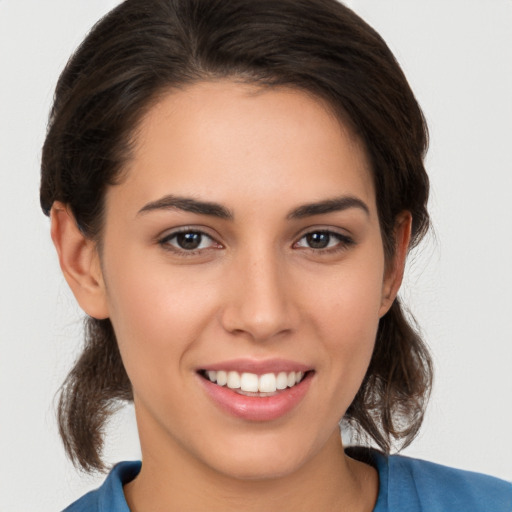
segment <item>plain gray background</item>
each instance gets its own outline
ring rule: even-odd
[[[405,453],[458,467],[489,473],[512,480],[510,436],[512,429],[512,167],[510,155],[512,133],[512,0],[353,0],[347,3],[381,33],[402,65],[426,115],[431,130],[431,149],[426,163],[432,180],[431,209],[435,232],[413,256],[402,294],[417,318],[433,352],[437,370],[435,387],[422,434]],[[38,208],[38,182],[40,150],[44,138],[46,119],[58,73],[92,24],[118,2],[109,0],[0,0],[0,455],[0,512],[57,511],[104,479],[79,475],[65,458],[57,433],[53,409],[54,395],[76,355],[81,333],[81,315],[61,276],[49,235],[49,223]],[[132,411],[128,408],[114,420],[106,449],[108,461],[139,457]]]

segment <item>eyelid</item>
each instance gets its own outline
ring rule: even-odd
[[[209,230],[202,226],[195,226],[182,226],[167,230],[157,237],[156,241],[161,246],[168,251],[189,256],[213,249],[219,249],[224,247],[223,244],[218,241],[217,237],[209,233]],[[211,240],[216,246],[188,250],[180,248],[169,243],[173,238],[184,233],[197,233]]]
[[[334,247],[317,248],[302,246],[296,248],[312,251],[316,253],[329,253],[347,249],[348,247],[356,244],[356,243],[352,236],[337,228],[322,226],[311,226],[301,232],[295,239],[293,246],[296,247],[299,242],[309,235],[316,233],[320,233],[327,234],[337,239],[338,243]]]
[[[207,226],[190,224],[191,225],[182,225],[171,228],[166,229],[161,231],[155,238],[156,240],[160,240],[182,233],[193,232],[200,233],[213,239],[216,240],[219,238],[217,234],[212,232],[213,230]]]
[[[219,237],[210,233],[210,229],[204,226],[190,225],[186,225],[166,230],[160,235],[156,237],[156,242],[166,250],[181,255],[191,256],[214,249],[220,249],[224,248],[224,244],[218,241]],[[329,253],[347,249],[350,246],[356,244],[355,240],[341,228],[329,226],[311,226],[302,230],[294,237],[293,248],[311,251],[317,253]],[[211,241],[212,246],[194,249],[184,249],[168,242],[181,233],[197,233]],[[303,246],[298,246],[299,242],[307,236],[316,233],[320,233],[327,234],[339,241],[333,247],[318,248]]]
[[[321,232],[322,233],[327,233],[344,238],[353,239],[353,236],[349,230],[345,228],[329,225],[319,224],[317,225],[311,225],[301,229],[297,232],[293,238],[296,240],[298,240],[309,234]]]

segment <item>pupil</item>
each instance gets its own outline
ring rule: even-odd
[[[312,248],[321,249],[327,247],[329,243],[330,239],[330,235],[326,233],[316,232],[318,233],[312,233],[307,235],[307,241],[308,245]]]
[[[187,232],[189,233],[181,233],[177,235],[177,243],[182,249],[191,250],[198,248],[201,242],[201,234],[199,233]]]

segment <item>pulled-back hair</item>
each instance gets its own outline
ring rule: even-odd
[[[101,244],[104,203],[106,188],[118,182],[131,151],[140,119],[164,93],[204,80],[231,79],[270,88],[282,86],[299,89],[325,101],[363,143],[370,162],[385,253],[389,262],[395,249],[394,227],[397,215],[404,211],[412,212],[412,246],[416,245],[428,229],[428,179],[422,164],[428,142],[425,120],[404,75],[383,39],[351,10],[334,0],[126,0],[97,23],[69,61],[58,81],[42,157],[41,206],[47,216],[55,200],[67,204],[84,235]],[[394,443],[404,447],[412,441],[421,424],[432,381],[431,359],[417,330],[408,321],[397,297],[388,313],[380,320],[374,352],[364,382],[343,419],[356,431],[367,435],[386,453]],[[86,317],[84,350],[63,384],[58,409],[59,428],[67,452],[75,464],[87,470],[104,469],[101,454],[104,426],[109,416],[121,402],[133,400],[131,384],[123,366],[111,321]]]

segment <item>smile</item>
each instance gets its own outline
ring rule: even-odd
[[[196,373],[199,379],[199,384],[213,404],[222,412],[245,421],[256,422],[274,421],[287,416],[295,410],[306,396],[316,375],[316,370],[312,367],[303,363],[278,358],[258,361],[246,358],[213,363],[197,368]]]
[[[294,387],[302,381],[306,372],[298,371],[271,373],[266,373],[262,375],[246,372],[240,373],[236,371],[218,370],[203,370],[200,374],[211,382],[220,386],[229,388],[241,394],[245,394],[248,396],[269,396],[285,389]]]

